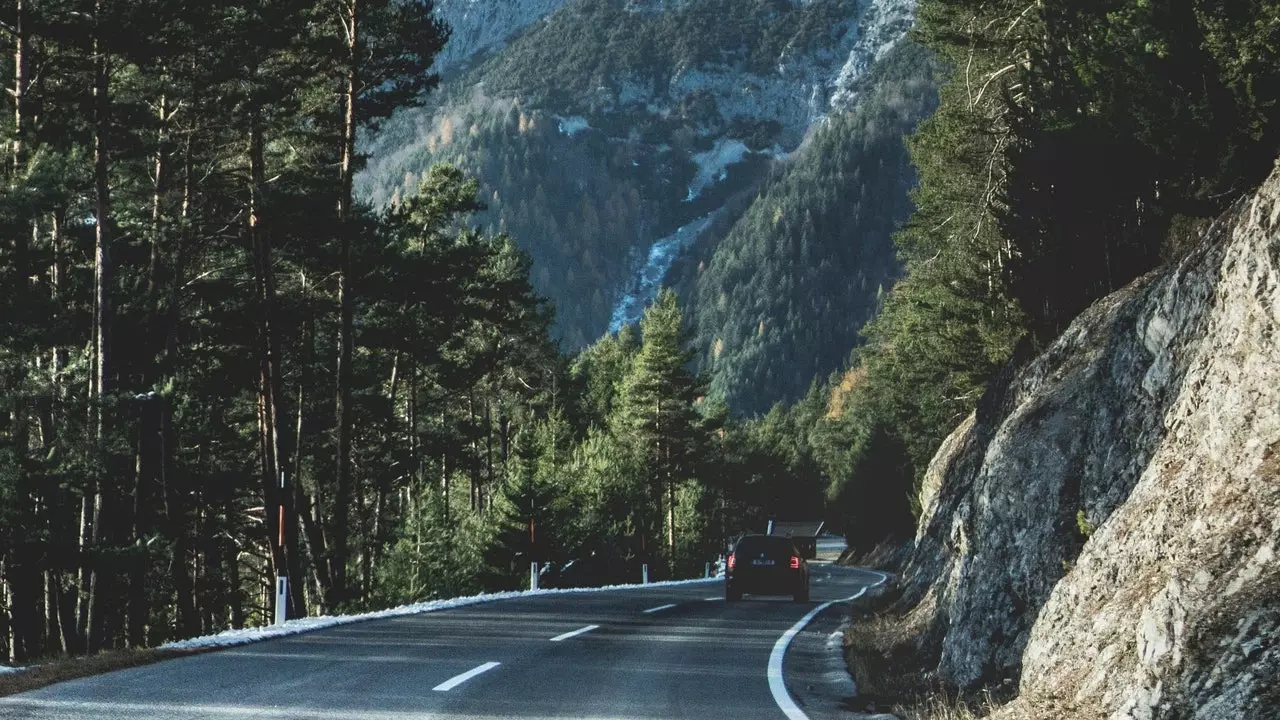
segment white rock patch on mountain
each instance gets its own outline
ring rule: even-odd
[[[563,6],[569,0],[435,0],[435,14],[450,26],[452,34],[444,49],[436,58],[433,68],[435,72],[447,73],[477,54],[501,49],[512,34],[530,25]]]
[[[851,109],[858,98],[855,89],[858,81],[874,62],[882,57],[903,37],[914,21],[916,0],[867,0],[860,10],[859,32],[835,81],[830,102],[832,110],[839,112]]]

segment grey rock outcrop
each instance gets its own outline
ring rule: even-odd
[[[856,102],[858,81],[877,59],[881,58],[903,37],[914,21],[916,0],[866,0],[860,10],[860,19],[858,37],[849,51],[843,66],[835,80],[830,102],[831,109],[837,113],[852,110]]]
[[[436,58],[433,68],[435,72],[449,73],[478,54],[500,50],[512,35],[555,11],[569,0],[435,0],[435,14],[451,27],[450,40]]]
[[[1198,249],[1177,263],[1150,274],[1089,308],[1044,354],[994,384],[975,415],[948,438],[929,468],[915,552],[905,571],[905,599],[927,613],[938,656],[938,678],[962,686],[1020,676],[1020,697],[996,715],[1001,718],[1090,717],[1114,719],[1280,717],[1280,359],[1280,177],[1279,170],[1253,195],[1241,200],[1213,225]]]

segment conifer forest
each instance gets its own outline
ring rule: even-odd
[[[1235,197],[1264,178],[1280,148],[1280,8],[1269,0],[1033,3],[1010,0],[919,0],[913,31],[873,68],[857,109],[823,124],[790,159],[728,204],[720,240],[679,262],[639,322],[568,347],[556,332],[557,312],[603,324],[609,309],[601,294],[559,309],[535,292],[533,248],[562,254],[636,244],[639,201],[559,237],[539,202],[538,173],[511,160],[499,195],[475,158],[432,163],[379,205],[358,192],[369,146],[400,114],[433,101],[442,82],[432,65],[452,34],[428,0],[6,0],[0,3],[0,553],[0,664],[139,647],[273,621],[276,577],[289,577],[288,616],[346,613],[528,585],[530,564],[605,554],[627,569],[646,563],[655,579],[698,577],[734,535],[774,519],[823,518],[858,548],[913,534],[921,477],[941,441],[976,407],[991,383],[1050,342],[1089,304],[1180,253]],[[531,115],[561,91],[541,69],[503,55],[484,67],[495,94],[509,81]],[[539,235],[525,238],[485,214],[493,202],[521,208]],[[620,15],[625,0],[573,0],[580,12],[575,23]],[[476,150],[505,126],[494,120],[454,146]],[[596,82],[595,66],[571,54],[574,85]],[[591,187],[583,195],[639,197],[637,186]],[[741,0],[763,18],[784,0]],[[530,158],[555,162],[529,130]],[[644,48],[694,47],[661,37]],[[822,37],[821,17],[804,31]]]

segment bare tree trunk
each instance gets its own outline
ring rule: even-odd
[[[95,370],[92,394],[94,444],[102,472],[101,476],[94,484],[90,552],[96,551],[100,540],[109,534],[102,528],[103,506],[108,501],[113,464],[108,456],[105,434],[105,402],[114,390],[114,373],[112,347],[113,310],[111,289],[116,279],[111,251],[114,238],[109,183],[108,137],[110,117],[110,66],[102,40],[106,31],[102,24],[105,0],[96,0],[93,48],[94,165],[95,225],[95,273],[94,360]],[[88,580],[87,640],[89,653],[99,650],[107,638],[104,597],[109,594],[105,586],[110,584],[110,574],[103,572],[101,555],[95,552]]]
[[[14,123],[11,149],[12,177],[16,179],[21,173],[25,158],[24,138],[26,126],[26,114],[25,97],[28,80],[26,73],[29,41],[27,23],[27,0],[16,0],[13,38],[14,48],[13,52],[14,78],[13,86],[10,92],[14,106]]]
[[[336,493],[333,517],[333,591],[335,604],[346,599],[346,568],[349,551],[349,510],[352,492],[351,462],[352,426],[351,396],[353,341],[353,305],[351,269],[351,215],[356,125],[356,110],[361,37],[360,30],[361,0],[347,0],[343,4],[347,59],[341,156],[340,187],[337,212],[340,249],[338,282],[340,326],[336,397]]]
[[[322,523],[319,516],[320,488],[316,486],[314,495],[307,493],[302,462],[306,432],[306,397],[313,385],[312,371],[315,361],[315,310],[309,295],[307,277],[303,274],[300,279],[307,305],[307,317],[304,324],[302,338],[301,378],[299,382],[295,430],[294,499],[297,517],[302,526],[302,536],[307,546],[315,589],[325,612],[331,611],[327,604],[331,581],[327,545]]]
[[[276,290],[270,233],[266,223],[263,194],[265,186],[264,133],[260,118],[255,116],[250,124],[250,195],[249,232],[255,258],[259,309],[260,398],[263,457],[263,488],[267,514],[268,539],[274,574],[291,576],[289,601],[292,606],[290,616],[306,615],[304,586],[301,580],[301,564],[297,551],[297,524],[287,521],[296,515],[292,504],[293,492],[287,485],[285,471],[289,466],[289,451],[286,446],[287,434],[283,430],[283,385],[276,313]]]
[[[160,481],[169,536],[173,543],[170,563],[170,576],[174,586],[177,609],[177,631],[182,638],[200,633],[200,620],[196,605],[194,580],[188,570],[188,563],[193,558],[187,506],[187,491],[183,475],[177,472],[175,456],[176,435],[173,426],[173,408],[168,398],[162,398],[159,434],[159,463]],[[181,221],[182,231],[178,234],[170,274],[168,305],[166,309],[164,358],[167,372],[171,373],[176,357],[179,313],[178,292],[185,270],[185,254],[188,241],[187,222],[194,193],[191,162],[192,145],[189,138],[183,147]],[[154,222],[158,236],[161,194],[158,190],[156,196]],[[157,179],[163,176],[162,160],[157,159]]]
[[[486,505],[485,492],[487,491],[491,493],[494,480],[493,437],[492,406],[492,381],[486,389],[485,405],[486,453],[486,470],[484,482],[481,488],[480,497],[480,510],[484,509]]]
[[[448,462],[448,454],[447,450],[441,450],[441,480],[443,496],[444,523],[447,528],[450,524],[451,504],[450,479],[450,470]],[[440,418],[441,428],[445,428],[446,418],[446,413],[442,410]]]
[[[13,651],[14,645],[14,625],[7,609],[11,606],[11,597],[9,579],[10,571],[4,555],[0,555],[0,659],[9,664],[16,662]]]
[[[477,511],[478,497],[479,472],[478,463],[478,452],[474,430],[476,425],[476,415],[474,395],[474,391],[469,391],[467,395],[468,413],[468,430],[472,436],[470,442],[470,453],[467,459],[467,469],[469,484],[469,497],[470,507],[473,512]]]
[[[91,491],[85,493],[81,499],[79,530],[79,541],[80,575],[78,588],[76,592],[77,609],[76,634],[82,641],[80,650],[89,652],[89,627],[91,616],[91,592],[94,560],[92,556],[95,539],[95,517],[97,513],[97,495]]]
[[[82,584],[77,584],[74,574],[70,583],[65,582],[63,570],[74,571],[75,565],[66,568],[60,561],[49,569],[49,591],[56,606],[60,646],[63,653],[76,654],[85,650],[85,639],[77,620],[77,610]],[[56,442],[64,390],[62,374],[63,358],[61,349],[55,344],[50,351],[49,376],[49,395],[43,411],[42,433],[44,445],[51,450]],[[62,293],[66,284],[63,242],[63,210],[50,213],[51,288],[54,325],[61,323]],[[72,493],[68,489],[60,493],[59,514],[73,512]],[[69,538],[65,541],[72,548],[76,548],[78,538]],[[83,548],[79,549],[80,566],[83,567]],[[66,530],[76,526],[73,519]],[[66,557],[75,557],[74,553],[67,553]]]
[[[417,481],[421,472],[420,447],[418,441],[418,373],[417,362],[412,358],[406,359],[410,364],[410,373],[408,393],[408,438],[410,454],[410,469],[411,485]]]
[[[43,586],[44,594],[45,625],[47,629],[47,636],[49,644],[58,651],[66,654],[67,650],[61,629],[61,620],[58,609],[60,597],[58,573],[54,568],[46,566],[44,570]]]
[[[372,569],[370,552],[372,546],[370,512],[365,482],[355,482],[356,507],[358,511],[358,524],[359,534],[358,539],[360,575],[359,601],[362,607],[369,595]]]
[[[148,528],[145,518],[149,504],[148,487],[157,480],[158,469],[151,465],[158,454],[155,445],[159,431],[157,415],[154,400],[142,401],[139,411],[134,482],[130,512],[132,520],[130,529],[135,551],[128,557],[128,594],[126,626],[129,647],[143,647],[146,641],[147,611],[144,582],[146,574],[145,547],[141,540]]]
[[[667,483],[668,489],[668,550],[673,573],[674,571],[676,556],[676,487],[675,478],[669,474]]]
[[[51,272],[53,303],[53,316],[55,325],[59,322],[61,315],[61,295],[66,282],[62,243],[62,211],[51,213],[50,239],[52,260]],[[55,345],[51,352],[50,373],[51,401],[49,411],[51,416],[55,414],[63,396],[61,375],[62,359],[59,347]]]

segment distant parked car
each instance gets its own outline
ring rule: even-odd
[[[768,595],[791,595],[796,602],[809,602],[809,571],[807,563],[790,538],[764,535],[744,535],[736,544],[726,560],[725,590],[727,602],[741,600],[744,593]]]

